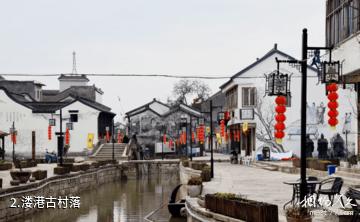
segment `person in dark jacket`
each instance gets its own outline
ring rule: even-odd
[[[326,138],[325,139],[323,134],[321,134],[321,138],[319,139],[317,143],[318,157],[320,159],[327,159],[328,157],[327,153],[328,151],[328,142]]]
[[[310,139],[310,135],[308,133],[306,136],[306,157],[312,157],[312,154],[314,150],[314,142]]]
[[[345,150],[344,141],[342,137],[341,137],[339,133],[335,136],[335,140],[334,138],[333,142],[332,146],[333,145],[334,156],[337,158],[344,158],[345,156]]]

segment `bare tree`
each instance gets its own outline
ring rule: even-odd
[[[181,102],[185,104],[188,104],[187,99],[188,96],[194,95],[196,96],[195,100],[203,100],[207,99],[210,95],[211,91],[209,86],[205,83],[201,81],[195,80],[182,79],[174,85],[173,92],[177,102]]]
[[[275,114],[271,110],[275,109],[274,105],[269,104],[265,104],[264,98],[260,97],[258,92],[257,97],[257,102],[254,110],[254,114],[257,116],[260,121],[261,124],[258,125],[256,132],[256,138],[260,141],[266,144],[269,144],[278,151],[280,152],[284,152],[284,147],[280,144],[276,143],[275,138],[274,138],[272,129],[274,124],[274,120]],[[267,105],[266,110],[265,109],[265,105],[266,107]]]
[[[191,81],[187,79],[183,79],[176,83],[175,84],[173,89],[173,93],[177,99],[176,100],[176,101],[181,102],[187,104],[187,100],[186,97],[194,93],[193,85],[192,81]]]
[[[193,82],[194,92],[196,95],[198,100],[205,100],[210,97],[211,91],[211,90],[209,86],[205,83],[201,81],[195,80]]]

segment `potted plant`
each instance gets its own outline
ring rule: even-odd
[[[4,170],[8,170],[12,168],[12,163],[4,160],[0,160],[0,171]]]
[[[357,156],[353,155],[348,158],[348,162],[352,168],[355,166],[357,166],[357,161],[358,163],[357,158]]]
[[[32,177],[36,180],[41,180],[47,178],[47,170],[37,170],[33,172],[32,173]]]
[[[202,181],[207,182],[211,180],[211,170],[210,166],[206,165],[205,168],[204,166],[201,172],[201,175]]]
[[[196,197],[200,195],[202,190],[202,181],[201,177],[193,177],[188,180],[188,187],[187,185],[188,195],[191,197]]]
[[[308,209],[306,208],[302,208],[298,206],[291,206],[293,207],[288,207],[285,212],[287,220],[287,222],[311,222],[312,220],[312,218]]]
[[[23,172],[22,167],[20,163],[20,160],[15,159],[15,163],[14,164],[19,166],[19,170],[12,170],[11,169],[10,174],[13,180],[16,180],[20,182],[21,183],[26,183],[29,179],[31,175],[31,171],[24,171]]]

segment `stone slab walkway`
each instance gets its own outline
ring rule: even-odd
[[[229,192],[244,195],[249,199],[270,203],[278,205],[280,221],[286,221],[283,209],[283,204],[291,199],[292,191],[292,186],[282,183],[285,181],[294,181],[298,179],[300,175],[283,173],[278,171],[270,171],[258,168],[241,165],[235,165],[227,163],[215,163],[214,174],[214,178],[209,182],[204,183],[202,196],[208,193],[225,192]],[[317,217],[312,221],[329,221],[328,219]],[[342,191],[345,192],[348,187],[343,187]]]

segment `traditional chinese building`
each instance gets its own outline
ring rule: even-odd
[[[277,66],[275,58],[282,60],[295,60],[293,57],[278,49],[276,43],[273,48],[264,55],[248,66],[234,75],[225,83],[220,87],[226,98],[225,106],[225,110],[229,112],[231,118],[227,125],[231,138],[231,148],[239,152],[243,155],[253,155],[255,150],[263,145],[272,147],[276,146],[274,136],[275,114],[275,97],[267,96],[265,90],[266,80],[265,75],[269,74],[277,70]],[[316,139],[323,133],[327,139],[333,138],[335,134],[340,133],[343,138],[347,137],[346,145],[350,152],[355,153],[357,145],[357,120],[355,117],[358,113],[352,109],[357,105],[354,93],[351,89],[339,89],[339,109],[339,123],[334,130],[329,127],[327,114],[328,110],[327,105],[328,101],[325,90],[325,86],[319,83],[318,70],[308,66],[308,77],[307,132],[316,144]],[[301,74],[300,69],[289,64],[282,64],[280,68],[280,72],[290,74],[290,90],[287,94],[286,98],[285,125],[286,125],[285,134],[281,144],[285,150],[291,150],[299,155],[300,147],[300,122]],[[344,127],[351,127],[351,134],[347,135],[343,134]],[[351,117],[347,113],[352,113]]]

